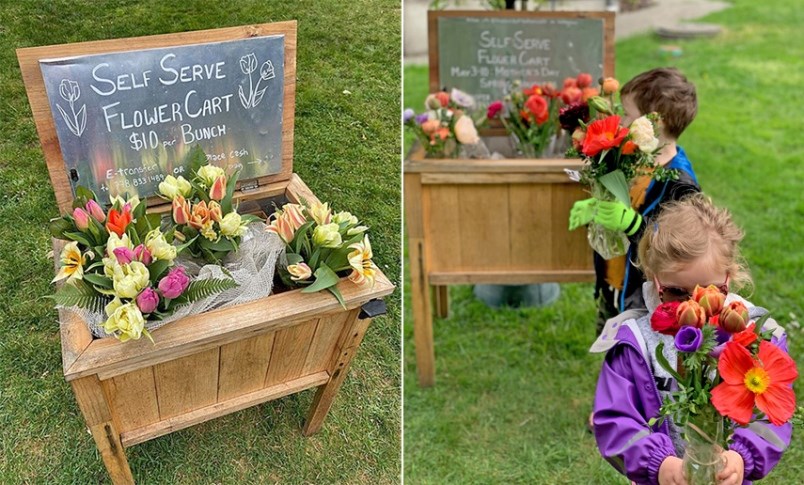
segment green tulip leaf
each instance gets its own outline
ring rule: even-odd
[[[303,257],[300,254],[287,252],[289,253],[286,253],[286,257],[288,262],[288,265],[291,265],[298,264],[304,261]]]
[[[67,238],[71,240],[76,241],[88,248],[93,247],[93,245],[86,236],[86,235],[80,232],[65,232],[64,234]]]
[[[155,260],[152,264],[148,266],[148,269],[151,281],[156,282],[159,278],[170,266],[172,262],[165,260]]]
[[[607,190],[613,194],[618,201],[629,207],[631,206],[628,183],[622,170],[617,169],[598,178],[599,181]]]
[[[315,281],[309,286],[301,290],[302,293],[313,293],[336,285],[340,279],[334,271],[324,264],[322,263],[320,267],[314,272]]]
[[[86,273],[83,275],[83,279],[95,286],[109,289],[113,288],[113,281],[109,278],[96,273]]]

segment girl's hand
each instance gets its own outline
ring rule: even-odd
[[[658,476],[659,485],[687,485],[687,482],[684,476],[683,469],[683,460],[677,457],[672,456],[668,457],[661,463]]]
[[[742,484],[744,476],[744,460],[740,454],[731,450],[721,453],[726,463],[722,471],[717,475],[718,485],[738,485]]]

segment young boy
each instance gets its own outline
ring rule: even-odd
[[[648,224],[648,220],[659,213],[664,202],[672,200],[678,200],[691,193],[701,192],[696,176],[684,151],[676,141],[697,115],[697,100],[695,87],[676,68],[657,68],[638,75],[625,84],[620,92],[624,113],[622,124],[628,127],[637,117],[656,111],[661,117],[659,138],[662,148],[656,158],[656,163],[670,169],[676,169],[679,175],[678,179],[661,182],[654,181],[648,176],[640,177],[633,181],[630,192],[631,208],[617,201],[600,201],[593,198],[576,202],[570,213],[570,230],[593,221],[611,230],[624,232],[629,238],[631,245],[626,255],[606,261],[598,254],[594,252],[594,266],[596,275],[595,298],[598,303],[597,334],[601,332],[607,320],[621,312],[632,309],[643,309],[645,305],[641,290],[644,275],[634,264],[637,243]]]

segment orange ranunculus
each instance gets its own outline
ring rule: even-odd
[[[188,223],[193,227],[199,231],[210,219],[211,215],[208,207],[206,202],[202,201],[192,206],[190,217]]]
[[[623,146],[621,150],[621,154],[624,155],[631,155],[636,152],[637,146],[633,141],[628,140]]]
[[[542,95],[533,95],[526,100],[524,104],[525,109],[528,113],[528,119],[540,125],[545,123],[549,117],[548,103]]]
[[[132,220],[131,207],[127,205],[123,207],[122,212],[121,212],[113,208],[109,211],[107,218],[106,227],[110,232],[116,233],[121,238],[124,232],[125,232],[126,228]]]
[[[614,93],[619,90],[619,83],[616,78],[608,77],[603,80],[602,87],[603,93],[609,95]]]
[[[565,86],[562,90],[560,94],[562,101],[567,105],[575,103],[581,101],[582,95],[583,93],[581,89],[576,86]]]
[[[582,89],[582,93],[581,100],[583,101],[587,101],[591,98],[597,96],[599,96],[600,93],[598,89],[590,87],[587,87]]]
[[[450,132],[449,128],[445,127],[439,127],[431,136],[431,144],[434,144],[436,139],[445,140],[450,136]]]
[[[559,96],[559,92],[556,88],[554,84],[550,82],[545,82],[547,83],[542,84],[541,89],[542,93],[546,96],[551,98],[555,98]]]
[[[618,147],[628,134],[628,129],[620,126],[620,117],[616,115],[612,115],[600,120],[596,120],[588,126],[582,149],[583,154],[587,156],[594,156],[604,150]]]
[[[580,73],[576,78],[576,82],[578,87],[582,89],[586,88],[591,86],[593,82],[592,76],[588,73]]]
[[[440,126],[440,121],[433,119],[425,121],[421,124],[421,128],[424,133],[428,135],[432,135]]]
[[[577,88],[578,87],[577,78],[568,77],[564,79],[563,84],[563,88],[573,87]]]
[[[779,426],[787,422],[792,416],[796,407],[795,395],[790,385],[798,376],[795,361],[783,351],[770,342],[762,341],[759,345],[758,359],[754,359],[749,351],[741,345],[732,342],[728,342],[718,361],[718,369],[723,382],[711,390],[711,402],[721,415],[729,417],[741,425],[746,425],[751,421],[754,405],[767,416],[772,424]]]

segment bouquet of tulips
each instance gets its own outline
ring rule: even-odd
[[[480,141],[475,122],[467,111],[474,109],[476,104],[474,98],[467,94],[456,89],[452,89],[450,93],[443,91],[428,95],[425,101],[426,111],[417,115],[410,107],[403,112],[403,122],[416,136],[424,148],[428,158],[453,158],[459,156],[461,145],[477,145]]]
[[[121,197],[112,197],[112,204],[107,213],[97,202],[94,193],[79,186],[73,205],[73,212],[51,222],[50,231],[55,238],[68,241],[61,252],[59,272],[53,281],[67,280],[53,296],[58,306],[79,308],[95,314],[105,313],[105,321],[96,327],[90,326],[96,335],[110,334],[122,341],[139,339],[142,335],[151,338],[145,323],[153,323],[148,327],[155,328],[161,322],[193,302],[236,286],[232,279],[208,279],[191,281],[184,268],[175,264],[176,255],[187,246],[172,246],[172,233],[164,234],[160,229],[160,215],[146,214],[146,205],[135,196],[126,200]],[[92,315],[86,315],[88,322],[93,321]]]
[[[249,223],[261,220],[256,215],[239,215],[233,204],[233,194],[237,181],[238,171],[228,177],[222,168],[209,164],[203,150],[196,146],[189,153],[184,165],[189,166],[190,178],[168,176],[159,186],[159,192],[166,199],[172,201],[172,232],[178,240],[185,242],[188,251],[193,257],[201,258],[210,263],[218,263],[231,252],[237,250],[242,237],[246,232]]]
[[[711,285],[705,288],[697,287],[688,301],[662,303],[651,317],[652,328],[660,333],[673,336],[679,362],[675,370],[665,357],[662,342],[656,348],[656,358],[662,368],[676,380],[678,388],[666,397],[660,411],[660,417],[651,420],[651,425],[670,416],[676,425],[684,429],[684,437],[688,443],[684,459],[688,483],[713,483],[720,465],[717,458],[726,445],[733,426],[746,426],[753,421],[764,421],[779,426],[791,420],[796,409],[795,398],[791,385],[798,375],[795,361],[782,349],[786,347],[784,340],[773,339],[773,331],[779,327],[766,314],[755,322],[750,318],[748,308],[738,299],[727,304],[723,289]]]
[[[349,280],[360,285],[374,285],[377,268],[372,260],[373,256],[369,238],[365,233],[368,228],[360,224],[357,217],[346,211],[333,213],[328,204],[316,202],[309,204],[301,204],[286,204],[271,216],[268,231],[278,234],[286,245],[287,267],[279,271],[284,283],[291,287],[302,287],[302,292],[307,293],[328,290],[345,307],[344,299],[336,286],[340,279],[339,273],[349,272]]]

